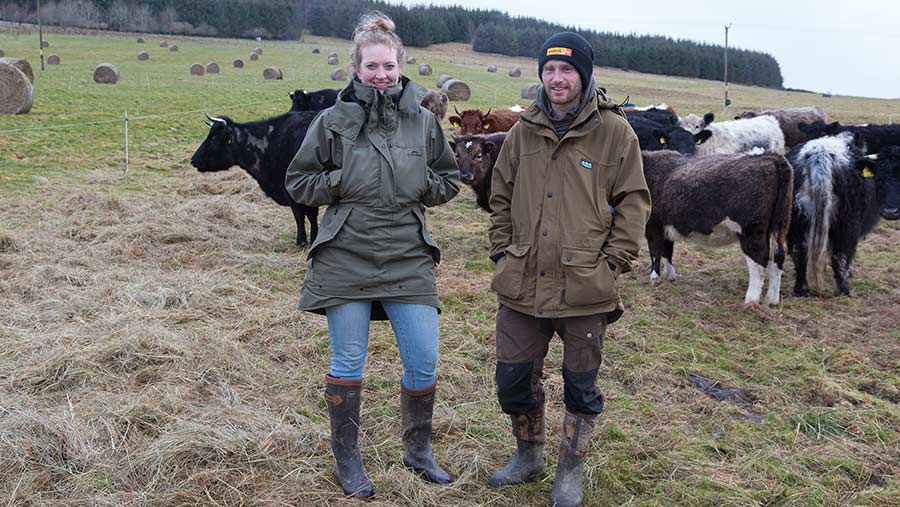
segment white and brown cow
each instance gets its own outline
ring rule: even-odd
[[[645,175],[653,205],[645,233],[652,261],[651,283],[657,283],[661,275],[671,281],[676,278],[672,257],[675,240],[687,239],[711,246],[721,246],[738,241],[748,266],[749,283],[744,303],[759,303],[766,273],[769,284],[765,304],[777,304],[780,300],[780,285],[784,264],[786,238],[791,216],[793,178],[791,166],[783,156],[769,153],[754,155],[716,155],[704,157],[691,157],[670,151],[642,152]]]

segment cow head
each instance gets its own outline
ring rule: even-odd
[[[486,133],[490,128],[490,122],[489,117],[491,109],[484,113],[477,109],[471,109],[465,110],[461,113],[455,108],[456,115],[448,117],[452,126],[459,129],[461,135],[480,134]]]
[[[661,149],[668,150],[673,150],[686,155],[693,155],[696,151],[696,147],[706,141],[712,136],[712,132],[708,130],[702,130],[695,135],[681,127],[672,127],[665,129],[654,129],[652,133],[661,145]]]
[[[482,135],[464,135],[454,138],[451,142],[451,146],[455,153],[460,172],[460,178],[463,183],[470,185],[475,185],[483,180],[488,171],[493,166],[499,146]]]
[[[876,155],[870,155],[862,159],[858,164],[864,178],[875,178],[877,201],[881,217],[887,220],[900,220],[900,146],[887,146]]]
[[[201,172],[210,172],[226,170],[237,163],[237,155],[236,134],[233,127],[233,121],[226,116],[214,117],[206,115],[210,129],[207,137],[194,153],[191,159],[191,165],[195,167]]]
[[[693,134],[696,134],[705,129],[714,119],[714,114],[711,112],[705,114],[702,118],[694,114],[690,114],[678,120],[678,126],[688,131]]]
[[[802,122],[798,123],[798,128],[807,138],[809,140],[827,136],[832,136],[838,134],[841,126],[839,122],[834,122],[827,124],[821,120],[816,120],[811,123]]]
[[[292,104],[291,111],[320,111],[325,109],[334,105],[338,90],[326,89],[313,92],[308,92],[302,89],[298,89],[288,94],[292,100]]]

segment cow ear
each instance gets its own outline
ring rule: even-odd
[[[482,153],[493,154],[495,147],[495,143],[485,141],[482,145]]]
[[[453,127],[458,128],[460,127],[460,123],[461,119],[457,116],[451,116],[447,119]]]
[[[709,112],[704,115],[703,120],[707,125],[712,123],[714,120],[714,114],[715,113]]]
[[[827,125],[826,130],[826,131],[829,136],[834,135],[838,133],[838,130],[841,126],[839,122],[835,121],[830,124]]]
[[[712,136],[712,132],[708,130],[702,130],[694,135],[695,144],[698,145],[702,144],[708,140]]]

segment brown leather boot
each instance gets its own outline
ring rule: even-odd
[[[590,440],[595,424],[596,415],[574,415],[567,411],[564,417],[557,470],[548,505],[552,507],[580,507],[583,498],[582,485],[582,473],[583,463],[589,449]]]
[[[489,486],[496,488],[529,482],[539,479],[544,473],[543,451],[545,439],[544,428],[544,408],[542,404],[539,410],[528,414],[511,415],[512,432],[517,442],[517,448],[508,464],[493,474],[488,480]]]
[[[405,449],[403,461],[406,466],[421,474],[428,481],[439,484],[448,484],[453,481],[449,474],[436,464],[433,456],[431,444],[433,408],[436,384],[428,388],[416,391],[401,386],[402,437]]]
[[[344,493],[349,496],[370,497],[374,494],[374,486],[368,478],[362,463],[358,443],[361,386],[361,380],[352,380],[337,378],[326,375],[326,386],[325,397],[329,410],[331,426],[331,445],[336,464],[336,475]]]

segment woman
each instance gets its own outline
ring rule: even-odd
[[[441,255],[426,226],[424,208],[447,202],[458,193],[460,182],[455,158],[434,114],[418,105],[426,90],[400,74],[404,48],[389,17],[374,11],[364,15],[354,31],[351,59],[354,80],[340,92],[337,103],[317,116],[286,174],[286,188],[296,202],[310,206],[328,205],[315,242],[311,245],[299,308],[327,315],[332,361],[324,392],[331,420],[331,442],[336,464],[336,473],[345,494],[368,497],[375,491],[365,472],[357,443],[362,375],[366,357],[370,320],[391,320],[403,365],[401,404],[404,464],[434,483],[449,484],[452,478],[435,463],[431,449],[432,414],[436,384],[439,303],[435,283],[435,267]]]

